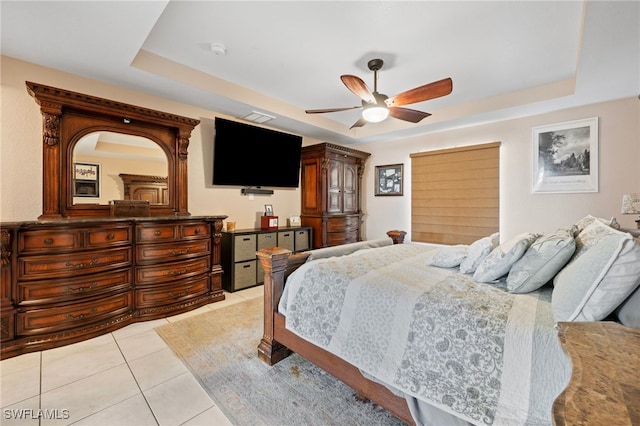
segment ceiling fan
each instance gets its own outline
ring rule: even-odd
[[[342,75],[340,78],[347,88],[361,99],[362,105],[350,107],[309,110],[304,111],[308,114],[327,113],[363,108],[362,116],[349,128],[362,127],[368,122],[379,122],[384,120],[389,116],[409,122],[416,123],[432,114],[412,109],[403,108],[403,106],[444,96],[452,93],[452,78],[447,78],[406,91],[392,97],[377,92],[377,73],[383,66],[383,59],[373,59],[368,62],[368,68],[374,72],[374,89],[372,93],[361,78],[351,75]]]

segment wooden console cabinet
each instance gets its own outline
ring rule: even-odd
[[[228,231],[222,233],[222,266],[225,272],[223,276],[223,288],[231,292],[255,286],[264,283],[264,272],[261,265],[257,260],[256,251],[265,248],[278,246],[289,250],[295,253],[311,249],[312,231],[311,227],[292,227],[290,228],[280,228],[271,230],[257,229],[251,229]]]
[[[365,161],[371,154],[330,143],[322,143],[303,147],[301,158],[301,217],[302,225],[312,227],[314,233],[313,248],[318,248],[332,246],[361,241],[361,227],[363,215],[361,207],[361,184]]]
[[[59,220],[42,222],[3,223],[1,231],[1,351],[2,359],[24,353],[60,346],[94,337],[138,321],[160,318],[189,310],[214,301],[223,300],[220,243],[223,216],[181,218],[169,217],[126,218],[118,219]]]

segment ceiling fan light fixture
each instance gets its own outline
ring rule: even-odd
[[[389,116],[389,109],[385,106],[375,104],[364,108],[362,113],[362,117],[368,122],[375,123],[383,121]]]

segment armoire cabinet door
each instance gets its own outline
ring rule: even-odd
[[[355,163],[343,162],[343,177],[342,200],[342,211],[345,213],[358,213],[358,167]]]
[[[342,213],[343,204],[342,200],[343,162],[335,160],[330,160],[328,164],[327,177],[327,213]]]

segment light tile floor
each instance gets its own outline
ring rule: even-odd
[[[263,297],[263,287],[259,286],[234,293],[225,293],[226,300],[210,304],[189,312],[163,319],[132,324],[116,331],[85,341],[49,350],[21,355],[0,362],[0,424],[4,426],[97,425],[117,426],[174,425],[194,426],[199,425],[215,426],[231,424],[188,370],[154,330],[155,327],[257,297]]]

